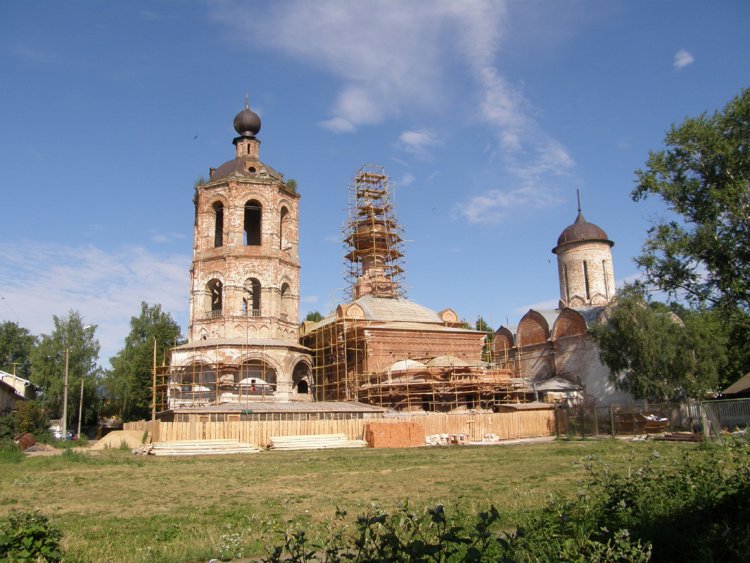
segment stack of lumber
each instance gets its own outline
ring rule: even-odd
[[[149,452],[150,455],[165,456],[185,456],[208,455],[223,455],[256,453],[261,450],[252,444],[241,443],[237,440],[187,440],[183,441],[160,442],[153,444]]]
[[[295,450],[318,449],[349,448],[357,448],[366,447],[367,443],[363,440],[348,440],[345,434],[307,435],[285,436],[271,437],[269,443],[268,448],[278,450]]]

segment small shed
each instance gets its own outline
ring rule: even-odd
[[[738,398],[750,398],[750,371],[723,391],[722,394],[725,398],[729,398],[733,399]]]
[[[0,381],[0,416],[8,415],[9,414],[16,409],[17,402],[27,400],[23,395],[19,394],[13,386],[1,380]]]

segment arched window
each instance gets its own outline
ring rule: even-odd
[[[311,373],[310,366],[304,362],[300,362],[294,367],[292,378],[293,388],[297,390],[297,394],[309,394],[311,390],[311,382],[312,378]]]
[[[223,291],[222,282],[217,279],[213,279],[208,282],[207,288],[210,306],[207,307],[210,318],[215,318],[221,316],[222,307],[223,305]]]
[[[275,392],[276,389],[277,377],[275,370],[269,365],[261,360],[250,360],[243,362],[240,371],[240,379],[241,393],[244,395],[262,395]]]
[[[250,246],[261,246],[261,240],[262,205],[257,200],[250,200],[245,203],[244,212],[244,244]]]
[[[212,205],[214,213],[214,247],[219,247],[223,246],[224,213],[224,205],[220,202],[216,202]]]
[[[279,231],[280,249],[283,250],[288,247],[289,244],[287,240],[288,236],[289,210],[285,207],[282,207],[280,214],[280,224]]]
[[[244,283],[243,288],[245,295],[243,298],[243,314],[253,317],[261,317],[261,283],[255,278],[247,278]]]
[[[178,404],[188,405],[195,403],[203,404],[214,401],[216,396],[216,373],[213,367],[197,362],[188,365],[176,371],[171,377],[171,397]]]

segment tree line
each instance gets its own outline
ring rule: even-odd
[[[64,377],[67,358],[68,389],[67,428],[75,428],[82,396],[82,425],[89,425],[104,417],[115,417],[124,421],[141,419],[150,415],[153,354],[155,342],[158,363],[166,362],[167,349],[183,342],[180,327],[160,305],[149,305],[143,301],[139,315],[131,317],[130,331],[121,350],[110,360],[111,368],[106,370],[98,365],[100,348],[95,325],[86,325],[79,312],[71,311],[64,317],[53,316],[53,329],[49,334],[33,335],[29,330],[9,321],[0,324],[0,369],[31,381],[36,387],[36,398],[31,406],[40,409],[47,419],[57,419],[63,416]]]

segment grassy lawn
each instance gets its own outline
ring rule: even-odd
[[[127,451],[109,450],[96,457],[86,454],[28,458],[17,463],[0,462],[0,516],[12,510],[41,510],[63,531],[65,552],[73,561],[205,561],[220,554],[221,547],[234,536],[245,545],[245,555],[263,555],[261,543],[279,542],[281,530],[305,528],[313,536],[332,523],[337,508],[348,511],[347,523],[374,503],[388,510],[397,507],[406,499],[414,508],[442,502],[449,510],[474,511],[496,505],[510,526],[519,512],[543,506],[550,494],[575,495],[577,481],[586,473],[578,462],[590,454],[623,469],[658,450],[661,455],[672,455],[683,449],[696,449],[696,444],[630,443],[615,441],[566,441],[554,443],[483,447],[450,447],[389,450],[337,450],[305,452],[267,452],[245,456],[185,458],[134,457]]]

